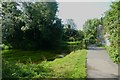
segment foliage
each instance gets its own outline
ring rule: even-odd
[[[59,45],[62,38],[62,35],[63,27],[61,23],[61,19],[60,19],[56,17],[57,7],[57,3],[55,2],[49,2],[51,3],[43,2],[44,3],[38,2],[32,3],[28,3],[22,2],[24,3],[8,2],[3,2],[2,5],[2,18],[3,22],[2,26],[3,32],[3,43],[8,45],[8,44],[12,46],[13,48],[22,49],[50,49],[57,48]]]
[[[119,63],[120,63],[120,59],[118,50],[115,50],[117,49],[111,46],[108,46],[106,47],[107,51],[114,62]]]
[[[10,47],[4,44],[1,44],[0,47],[2,50],[6,50],[10,48]]]
[[[76,41],[79,41],[83,39],[84,38],[84,34],[83,31],[79,30],[72,29],[70,25],[65,25],[64,27],[66,28],[64,28],[63,41],[74,41],[72,42]]]
[[[3,37],[2,35],[3,39],[2,37],[4,43],[9,44],[7,43],[12,43],[16,44],[18,41],[19,39],[19,43],[22,39],[22,36],[21,38],[22,34],[21,28],[23,24],[23,23],[20,19],[20,15],[22,14],[20,10],[16,9],[18,8],[16,7],[20,5],[14,2],[3,2],[2,5],[2,16],[1,14],[2,18],[2,25]],[[17,46],[19,46],[18,44]]]
[[[69,53],[72,49],[71,48],[73,45],[69,47],[67,46],[70,46],[63,43],[62,43],[63,41],[67,42],[68,41],[72,42],[76,41],[80,41],[81,48],[83,43],[82,41],[84,37],[84,35],[83,31],[79,30],[75,30],[70,27],[70,25],[63,29],[63,26],[61,22],[61,19],[57,18],[56,14],[58,9],[57,3],[55,2],[45,2],[41,3],[37,2],[33,3],[32,2],[28,3],[24,2],[20,3],[14,2],[3,2],[2,5],[2,14],[3,24],[2,28],[3,32],[3,44],[4,44],[11,48],[15,49],[19,49],[30,50],[28,49],[37,50],[59,50],[60,53],[60,50],[66,50],[68,49]],[[76,46],[80,44],[75,45]]]
[[[64,25],[63,35],[62,39],[63,43],[62,41],[60,48],[59,49],[61,52],[62,50],[64,54],[65,53],[67,52],[68,53],[74,50],[83,49],[84,48],[83,45],[84,45],[83,42],[84,36],[84,32],[80,30],[78,30],[72,29],[70,25],[66,24],[67,25]]]
[[[83,26],[83,30],[85,34],[85,40],[86,38],[89,42],[89,44],[93,44],[96,43],[97,35],[97,27],[98,27],[100,23],[99,19],[93,18],[95,19],[90,19],[85,22]]]
[[[83,49],[85,48],[85,46],[83,42],[84,41],[77,41],[71,42],[72,41],[68,42],[62,42],[59,49],[55,50],[59,53],[70,53],[72,51]]]
[[[86,67],[85,69],[86,63],[86,52],[87,54],[86,50],[77,50],[79,51],[75,51],[71,53],[63,58],[58,58],[53,61],[44,61],[40,63],[36,64],[29,61],[28,62],[27,64],[19,63],[21,62],[14,63],[11,61],[9,61],[3,60],[3,78],[9,78],[7,79],[12,78],[85,78],[86,76]]]
[[[103,31],[104,29],[104,34],[109,34],[109,38],[108,36],[110,43],[110,47],[109,45],[108,51],[114,62],[120,62],[119,57],[120,57],[118,53],[118,46],[119,42],[118,42],[120,38],[119,33],[119,25],[120,27],[119,22],[119,16],[120,18],[119,13],[120,8],[119,4],[120,6],[120,1],[118,2],[113,2],[110,9],[106,12],[104,17],[102,18],[102,22],[104,27]]]

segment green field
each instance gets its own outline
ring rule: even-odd
[[[11,77],[18,78],[23,77],[32,78],[85,78],[86,76],[86,52],[87,54],[86,50],[79,50],[72,52],[64,57],[62,58],[57,58],[54,60],[48,61],[49,59],[54,58],[61,54],[51,53],[53,52],[41,51],[21,51],[15,50],[13,51],[3,51],[3,74],[4,78],[9,77],[7,78]]]

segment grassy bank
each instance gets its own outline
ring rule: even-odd
[[[13,78],[21,78],[19,77],[26,78],[24,77],[29,78],[85,78],[86,76],[86,67],[85,69],[86,63],[86,50],[78,50],[74,52],[72,52],[66,56],[62,58],[56,58],[55,60],[51,61],[49,61],[45,60],[41,62],[41,60],[37,63],[33,63],[34,61],[39,60],[40,56],[36,55],[37,56],[39,57],[33,58],[32,57],[31,61],[27,61],[29,62],[25,64],[23,63],[18,62],[14,59],[17,59],[18,57],[15,58],[15,56],[13,52],[13,56],[9,57],[7,52],[5,53],[4,54],[4,59],[5,57],[7,61],[4,61],[3,59],[3,77],[6,78],[6,77],[8,78],[12,77]],[[32,55],[31,53],[31,56],[35,56],[35,54],[34,52]],[[14,63],[10,60],[15,60],[15,63]],[[21,59],[20,61],[22,61],[22,59],[25,59],[25,58],[18,58]],[[26,61],[28,57],[29,59],[29,56],[26,56],[26,59]],[[19,56],[23,54],[21,54],[19,53]],[[18,53],[14,53],[16,54],[18,54]],[[39,54],[42,55],[42,54],[43,53]],[[46,55],[48,56],[47,53]]]
[[[53,76],[57,77],[72,78],[85,78],[86,76],[86,67],[85,69],[86,63],[85,64],[86,60],[86,51],[84,50],[78,50],[74,52],[71,52],[70,54],[63,58],[57,59],[56,59],[52,62],[49,63],[54,72],[55,75]]]

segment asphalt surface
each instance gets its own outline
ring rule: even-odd
[[[93,45],[94,46],[90,46],[88,47],[87,62],[87,78],[118,78],[118,65],[114,63],[113,62],[107,53],[106,50],[105,50],[102,48],[96,47]]]

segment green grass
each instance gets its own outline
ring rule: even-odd
[[[54,53],[50,54],[48,54],[52,52],[42,51],[21,51],[19,52],[16,50],[13,51],[4,51],[4,56],[5,60],[7,60],[8,61],[3,61],[4,65],[3,63],[3,75],[4,79],[6,77],[21,78],[19,77],[36,78],[86,78],[86,52],[87,54],[86,50],[80,50],[74,51],[69,54],[66,56],[62,58],[57,58],[53,61],[51,61],[43,60],[43,61],[39,58],[42,58],[43,55],[48,58],[50,58],[56,56],[56,54]],[[28,63],[26,64],[18,62],[17,62],[18,60],[23,61],[28,61]],[[28,60],[30,57],[32,62],[31,62]],[[33,61],[36,61],[39,63],[33,63]],[[26,56],[27,57],[22,57],[22,56]],[[15,63],[13,62],[11,61],[15,61]],[[38,61],[36,60],[40,60]]]
[[[62,77],[67,78],[85,78],[86,76],[86,67],[85,69],[86,63],[86,50],[78,50],[74,52],[71,52],[70,54],[63,58],[57,59],[53,60],[55,61],[48,63],[51,65],[51,69],[53,70],[55,75],[53,76],[57,77],[61,77],[62,79]]]
[[[4,59],[8,61],[16,62],[20,61],[18,62],[25,63],[29,61],[32,61],[34,63],[38,63],[44,60],[50,59],[53,58],[59,54],[54,53],[56,52],[50,51],[28,51],[14,50],[4,50],[2,51],[3,55],[2,53],[3,59]]]

